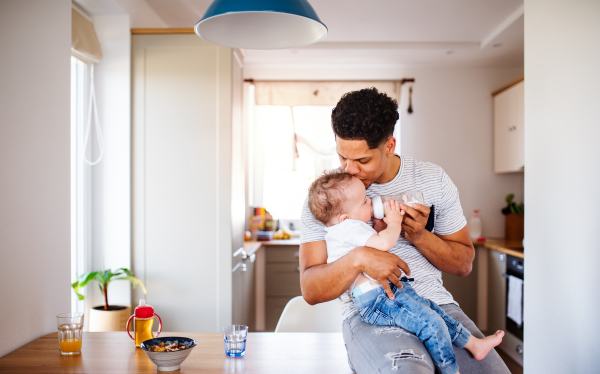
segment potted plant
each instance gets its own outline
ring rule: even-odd
[[[124,331],[128,319],[131,313],[131,309],[129,305],[124,306],[118,305],[108,305],[108,286],[111,281],[120,280],[127,280],[131,282],[134,289],[138,284],[142,287],[144,294],[147,294],[145,287],[141,281],[134,276],[133,272],[125,268],[119,268],[114,272],[110,270],[87,272],[81,275],[76,282],[71,285],[79,300],[83,300],[85,297],[79,293],[80,289],[84,287],[91,281],[97,282],[104,298],[104,305],[97,306],[90,308],[89,325],[89,331]]]
[[[505,239],[510,240],[515,240],[522,241],[524,234],[524,203],[518,204],[512,200],[514,200],[514,194],[511,193],[506,196],[506,200],[507,206],[501,210],[506,217],[505,234]]]

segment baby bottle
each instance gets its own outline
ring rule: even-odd
[[[385,206],[385,201],[392,199],[411,207],[415,203],[424,204],[424,200],[422,192],[417,190],[414,190],[395,195],[386,195],[376,196],[372,198],[373,214],[376,219],[383,219],[387,214]]]
[[[128,319],[126,329],[130,337],[134,340],[137,347],[144,341],[158,337],[162,329],[162,322],[158,314],[155,313],[153,308],[145,303],[145,299],[140,299],[139,306],[136,307],[134,314]],[[153,334],[152,329],[155,315],[159,321],[159,327],[155,337]],[[135,339],[131,334],[129,330],[129,326],[132,319],[134,320],[134,331]]]

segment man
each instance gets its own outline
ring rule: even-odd
[[[401,206],[405,212],[402,224],[404,234],[391,251],[385,252],[366,247],[360,247],[332,263],[328,264],[324,225],[314,219],[306,203],[302,215],[300,255],[300,274],[302,293],[305,300],[312,305],[341,297],[343,304],[343,334],[351,369],[358,373],[390,373],[433,374],[435,369],[424,345],[417,337],[397,327],[383,327],[368,324],[362,321],[347,291],[361,271],[381,282],[389,297],[393,297],[388,281],[401,288],[399,280],[405,273],[414,278],[413,288],[420,296],[434,301],[448,314],[469,329],[473,335],[481,338],[483,335],[459,307],[442,284],[441,271],[464,277],[470,273],[475,253],[459,200],[458,191],[450,179],[439,166],[394,155],[396,141],[392,134],[398,117],[396,101],[372,88],[344,94],[332,112],[332,125],[336,138],[336,146],[342,168],[362,181],[367,189],[367,196],[390,195],[416,189],[422,191],[425,199],[425,205]],[[461,373],[509,374],[507,367],[494,350],[484,360],[478,361],[471,357],[466,350],[453,347]],[[380,231],[386,227],[382,220],[373,219],[375,230]]]

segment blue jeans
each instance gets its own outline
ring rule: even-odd
[[[402,282],[404,288],[398,289],[392,283],[390,285],[395,296],[394,300],[389,299],[382,286],[355,297],[354,302],[363,321],[372,324],[382,326],[398,326],[414,334],[423,342],[429,353],[434,364],[442,374],[455,374],[458,370],[458,365],[453,351],[452,344],[463,348],[472,334],[461,324],[446,314],[436,303],[418,296],[408,282]]]

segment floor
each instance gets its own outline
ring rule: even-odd
[[[509,369],[511,373],[512,374],[523,374],[523,368],[513,360],[501,350],[497,348],[497,351]]]

